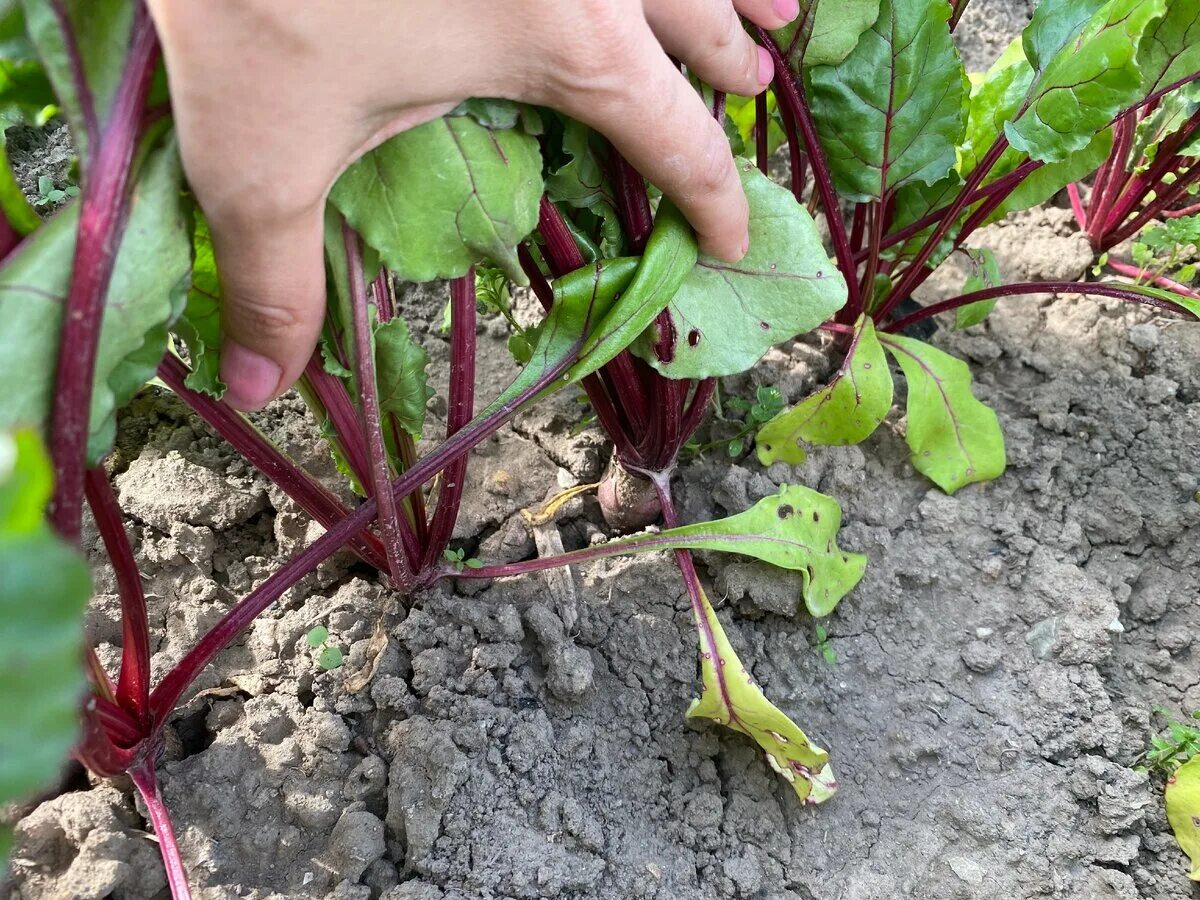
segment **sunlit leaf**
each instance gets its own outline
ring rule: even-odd
[[[963,132],[968,81],[947,26],[951,6],[941,0],[882,0],[878,18],[843,62],[835,66],[815,66],[810,71],[810,103],[833,176],[843,197],[860,201],[882,198],[883,193],[912,182],[934,184],[955,166],[955,149]]]
[[[758,459],[765,466],[778,461],[799,465],[805,458],[804,444],[840,445],[857,444],[873,433],[891,408],[894,386],[887,360],[870,317],[863,315],[856,325],[853,341],[839,370],[831,382],[790,409],[777,416],[759,431],[756,440]]]
[[[489,130],[470,116],[453,116],[432,121],[395,136],[349,167],[334,185],[329,199],[400,279],[417,282],[461,276],[476,262],[490,259],[519,284],[527,283],[516,256],[516,245],[536,227],[542,187],[540,154],[536,140],[518,129]]]
[[[1196,756],[1180,767],[1168,780],[1165,794],[1167,817],[1179,845],[1192,861],[1188,876],[1191,880],[1200,881],[1200,756]]]
[[[881,341],[898,362],[908,382],[907,413],[907,441],[912,453],[911,461],[915,468],[949,494],[968,484],[994,479],[1003,473],[1006,464],[1004,438],[995,412],[975,398],[971,391],[972,377],[966,363],[921,341],[894,335],[884,335]]]
[[[702,254],[667,306],[666,314],[633,346],[636,353],[667,377],[698,379],[735,374],[749,369],[769,348],[823,323],[846,302],[847,289],[844,278],[831,262],[810,215],[787,190],[771,181],[749,162],[740,159],[738,166],[750,208],[750,248],[745,258],[733,264]]]
[[[833,65],[842,62],[856,46],[864,32],[876,21],[880,14],[880,0],[841,0],[835,3],[830,0],[801,0],[797,17],[789,24],[772,32],[772,37],[780,47],[784,57],[793,72],[801,72],[802,66]]]
[[[788,782],[802,801],[813,805],[829,799],[838,788],[826,751],[812,742],[794,722],[767,699],[733,649],[706,595],[700,591],[700,608],[694,612],[699,634],[703,688],[701,696],[693,701],[687,713],[689,718],[703,718],[750,736],[762,749],[770,766]]]

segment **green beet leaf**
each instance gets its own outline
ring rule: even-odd
[[[803,598],[810,613],[818,617],[828,615],[862,577],[867,561],[865,556],[844,551],[835,543],[842,519],[842,511],[836,500],[806,487],[784,485],[777,494],[761,500],[748,510],[730,517],[610,541],[603,545],[607,554],[641,553],[667,549],[710,550],[749,556],[776,566],[801,573]]]
[[[963,132],[968,81],[947,27],[951,7],[942,0],[883,0],[877,21],[840,65],[810,68],[812,110],[831,169],[840,192],[849,199],[865,202],[913,181],[932,185],[947,175],[955,164],[955,149]]]
[[[78,717],[86,689],[83,665],[84,610],[91,590],[86,563],[44,523],[43,512],[51,491],[51,473],[38,439],[31,430],[0,434],[0,646],[4,646],[5,662],[0,671],[0,797],[0,806],[22,800],[53,782],[78,737]]]
[[[127,0],[63,0],[60,4],[43,0],[23,0],[27,30],[69,124],[74,145],[81,159],[87,160],[88,146],[85,109],[93,108],[98,125],[103,126],[110,114],[128,52],[136,7]],[[70,23],[78,56],[68,48],[56,11],[56,5],[62,9]],[[80,89],[75,70],[76,59],[81,66],[87,88]]]
[[[973,268],[964,285],[962,293],[967,294],[983,289],[1000,285],[1002,280],[998,262],[993,252],[985,247],[981,249],[969,249],[965,251],[971,261]],[[964,329],[982,323],[996,306],[997,299],[979,301],[959,308],[956,312],[956,329]]]
[[[1169,0],[1163,16],[1155,21],[1145,32],[1138,47],[1137,62],[1142,78],[1141,94],[1145,97],[1200,71],[1200,0]]]
[[[1088,146],[1095,134],[1107,126],[1115,114],[1137,101],[1142,81],[1136,62],[1137,49],[1144,31],[1165,9],[1165,0],[1043,0],[1023,35],[1024,54],[1032,69],[1032,82],[1018,116],[1004,127],[1011,146],[1045,162],[1057,162]]]
[[[828,0],[801,0],[799,14],[791,23],[771,33],[792,71],[800,74],[803,66],[835,65],[843,61],[857,45],[863,33],[875,23],[880,13],[880,0],[842,0],[836,3]]]
[[[166,346],[166,328],[183,309],[190,265],[191,227],[180,197],[181,172],[177,151],[172,143],[148,157],[136,185],[107,297],[100,335],[90,422],[88,462],[94,466],[111,446],[115,433],[115,413],[153,374]],[[28,238],[20,253],[13,255],[0,271],[0,388],[6,399],[0,406],[0,429],[23,425],[43,428],[49,420],[63,304],[70,278],[78,218],[78,204],[67,207]]]
[[[1168,821],[1181,848],[1190,857],[1191,865],[1188,877],[1194,881],[1200,881],[1200,755],[1181,765],[1168,780],[1165,793],[1165,800]]]
[[[699,379],[735,374],[749,369],[770,347],[818,326],[844,305],[848,293],[845,280],[828,257],[811,216],[789,191],[771,181],[749,162],[740,159],[739,170],[750,207],[750,250],[742,260],[732,264],[702,254],[667,306],[665,325],[660,318],[632,349],[666,377]]]
[[[540,154],[536,140],[518,129],[489,130],[470,116],[452,116],[433,121],[393,137],[352,165],[334,185],[329,199],[401,280],[420,282],[460,276],[481,259],[491,260],[519,284],[527,283],[516,256],[516,245],[536,227],[542,187]]]
[[[971,391],[972,377],[966,363],[921,341],[888,334],[881,341],[899,363],[908,383],[907,414],[907,442],[912,452],[911,460],[915,468],[949,494],[968,484],[994,479],[1004,472],[1006,461],[1003,435],[995,412],[975,398]]]
[[[376,376],[380,409],[382,416],[392,418],[402,430],[419,440],[423,430],[427,403],[434,390],[429,386],[426,371],[428,356],[424,348],[414,340],[407,324],[402,318],[397,317],[377,326],[374,331]]]
[[[886,357],[870,317],[863,315],[856,324],[853,342],[837,374],[828,385],[774,418],[759,431],[756,440],[758,458],[765,467],[779,460],[793,465],[803,462],[806,456],[803,444],[839,445],[858,444],[874,432],[891,408],[894,386]]]
[[[192,278],[184,311],[171,329],[186,343],[192,370],[184,381],[187,387],[218,399],[223,395],[226,387],[219,377],[221,329],[220,317],[221,287],[216,266],[210,231],[206,221],[197,208],[194,213]]]
[[[693,701],[687,712],[688,718],[703,718],[750,736],[762,747],[769,765],[788,782],[802,802],[815,805],[829,799],[838,788],[826,751],[811,741],[793,721],[767,699],[735,652],[706,595],[701,591],[699,608],[694,612],[700,639],[701,668],[703,687],[702,695]]]
[[[553,202],[564,202],[577,209],[586,209],[600,220],[602,237],[601,244],[606,255],[614,255],[620,251],[622,236],[613,190],[603,171],[602,162],[591,144],[592,130],[575,120],[565,119],[563,125],[562,148],[571,159],[548,176],[546,183],[547,196]]]

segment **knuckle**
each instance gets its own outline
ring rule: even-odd
[[[231,293],[226,302],[226,309],[235,328],[241,333],[269,341],[294,337],[305,330],[307,322],[301,310],[273,299],[236,291]]]
[[[581,91],[602,98],[624,96],[632,71],[641,63],[638,35],[634,19],[627,12],[628,3],[614,3],[609,0],[578,0],[573,17],[563,25],[567,30],[556,44],[546,86],[551,96],[557,99],[569,98]]]
[[[710,134],[698,151],[691,177],[691,187],[696,195],[716,194],[727,188],[733,168],[732,156],[722,133],[718,141]]]

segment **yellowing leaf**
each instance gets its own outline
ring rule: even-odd
[[[701,665],[704,688],[701,697],[693,701],[687,713],[688,718],[705,718],[747,735],[754,739],[764,751],[767,761],[792,787],[800,799],[808,804],[817,804],[829,799],[837,789],[837,784],[825,750],[810,741],[803,731],[787,716],[769,701],[752,679],[731,645],[706,595],[701,590],[695,616],[700,638]]]
[[[894,388],[886,357],[870,317],[863,315],[856,325],[854,340],[840,369],[830,384],[774,418],[758,432],[756,443],[759,460],[765,467],[777,461],[798,464],[805,460],[804,442],[827,445],[858,444],[874,432],[891,407]]]
[[[1165,794],[1167,817],[1180,846],[1192,861],[1188,876],[1191,880],[1200,881],[1200,756],[1196,756],[1180,767],[1168,781]]]
[[[907,418],[907,441],[912,452],[911,464],[949,494],[968,484],[994,479],[1004,472],[1006,463],[1004,439],[995,412],[975,398],[971,392],[972,379],[968,366],[962,361],[921,341],[887,334],[882,342],[897,360],[908,381]]]

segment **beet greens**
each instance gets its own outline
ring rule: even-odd
[[[967,0],[807,0],[796,23],[760,38],[777,66],[770,95],[732,99],[697,83],[740,154],[752,138],[755,161],[737,160],[751,211],[749,254],[734,265],[703,256],[682,216],[596,133],[553,112],[479,99],[372,149],[333,185],[326,216],[327,314],[322,338],[297,388],[359,502],[350,508],[220,398],[221,283],[206,222],[188,195],[175,145],[153,27],[138,0],[29,0],[0,17],[10,64],[36,76],[0,86],[0,105],[24,120],[56,107],[69,123],[79,154],[81,196],[43,224],[0,166],[0,572],[4,627],[24,627],[35,684],[4,674],[2,684],[44,715],[44,738],[5,723],[0,802],[48,783],[55,750],[69,747],[99,777],[129,773],[147,805],[175,897],[189,897],[187,878],[155,776],[165,728],[197,676],[262,612],[335,552],[346,548],[388,580],[408,604],[441,580],[503,578],[620,554],[673,551],[699,632],[701,694],[688,712],[749,735],[803,802],[820,803],[837,788],[827,755],[761,693],[727,637],[693,563],[692,550],[733,552],[801,573],[807,612],[825,617],[860,580],[867,560],[836,545],[843,515],[837,501],[795,484],[724,520],[682,524],[671,489],[679,453],[700,427],[720,378],[749,370],[769,348],[821,328],[841,362],[830,384],[761,426],[756,453],[763,464],[802,462],[808,445],[860,443],[876,430],[894,405],[893,359],[907,384],[907,436],[915,467],[947,492],[1001,475],[1006,461],[998,417],[973,396],[967,364],[905,332],[924,318],[955,310],[960,328],[980,323],[1000,298],[1082,292],[1200,317],[1195,300],[1135,283],[1003,283],[994,260],[963,245],[975,230],[1012,212],[1040,204],[1101,167],[1092,188],[1096,247],[1183,205],[1196,115],[1190,89],[1200,67],[1200,0],[1043,0],[1026,32],[983,77],[968,78],[952,41]],[[116,411],[155,376],[325,530],[239,602],[155,683],[142,581],[103,462],[115,439]],[[613,449],[599,504],[616,532],[638,532],[550,557],[479,561],[450,546],[473,448],[547,396],[567,388],[584,392]],[[79,542],[86,502],[117,577],[123,630],[119,672],[108,674],[82,638],[83,565],[66,548]],[[449,281],[450,380],[440,441],[427,421],[428,357],[406,322],[398,282]],[[477,316],[497,309],[515,329],[510,346],[521,365],[513,381],[493,398],[476,398]],[[939,264],[954,254],[969,254],[977,271],[960,296],[920,308],[912,299]],[[504,300],[508,282],[529,287],[544,313],[535,327],[518,327]],[[772,148],[787,145],[791,190],[765,175]],[[34,433],[51,449],[55,494],[43,525],[50,482]],[[829,250],[812,214],[822,210]]]

